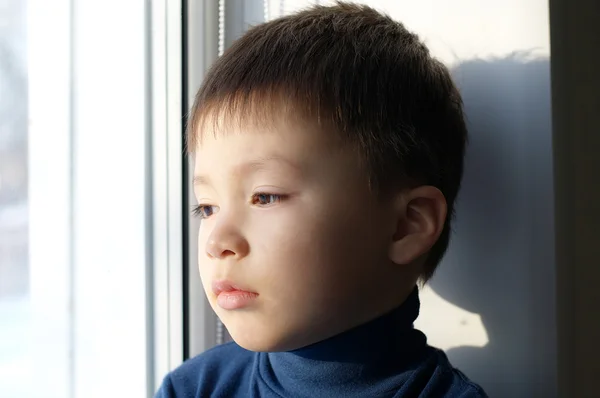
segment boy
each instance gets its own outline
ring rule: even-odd
[[[448,246],[451,216],[461,180],[466,133],[461,99],[445,67],[429,55],[426,47],[400,24],[366,6],[340,3],[332,7],[319,6],[254,27],[228,50],[210,70],[196,98],[188,126],[188,146],[195,156],[194,191],[199,204],[194,213],[202,218],[198,239],[200,275],[210,304],[236,342],[216,347],[183,364],[165,378],[156,397],[486,397],[484,392],[451,365],[443,352],[428,346],[424,335],[412,327],[419,310],[417,282],[429,280]]]

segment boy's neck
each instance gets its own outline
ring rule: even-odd
[[[264,378],[269,378],[276,384],[291,391],[304,385],[334,390],[344,384],[343,389],[352,388],[352,384],[360,385],[377,382],[391,374],[397,374],[406,370],[416,357],[423,353],[427,346],[425,336],[419,331],[413,328],[413,323],[419,313],[420,304],[416,287],[402,305],[390,312],[374,320],[328,339],[294,351],[260,354],[261,362],[260,371]]]
[[[330,361],[349,361],[354,362],[362,359],[367,360],[374,355],[378,355],[376,347],[383,348],[386,352],[392,350],[392,346],[404,350],[403,338],[406,334],[414,331],[413,324],[419,314],[420,304],[417,286],[412,291],[400,306],[385,314],[373,320],[327,339],[302,348],[284,353],[274,353],[275,355],[282,354],[287,354],[315,360]]]

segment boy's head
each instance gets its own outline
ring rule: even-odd
[[[209,301],[234,338],[241,346],[253,350],[291,350],[319,341],[385,313],[401,303],[419,278],[424,281],[430,278],[448,246],[452,214],[461,179],[466,138],[461,99],[445,66],[431,57],[426,47],[400,24],[366,6],[340,3],[332,7],[317,7],[252,28],[219,59],[207,75],[193,106],[188,126],[188,147],[195,155],[195,191],[202,220],[199,235],[199,268]]]

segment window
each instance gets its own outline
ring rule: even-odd
[[[150,79],[150,13],[143,2],[91,2],[76,0],[4,0],[0,1],[0,195],[0,395],[4,397],[55,397],[66,398],[113,396],[146,397],[154,392],[154,366],[165,366],[155,359],[155,321],[154,304],[166,301],[166,294],[154,294],[153,247],[152,225],[154,220],[153,207],[164,204],[152,196]]]

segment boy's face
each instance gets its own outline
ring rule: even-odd
[[[255,351],[282,351],[296,349],[325,339],[371,319],[397,298],[393,288],[394,264],[388,259],[388,251],[396,225],[391,214],[390,204],[379,201],[368,189],[367,178],[354,151],[340,148],[329,135],[286,125],[270,131],[252,129],[214,134],[207,132],[195,153],[195,193],[203,216],[198,239],[200,275],[210,304],[239,346]],[[228,290],[229,283],[235,289],[248,292],[219,292],[219,287]]]

